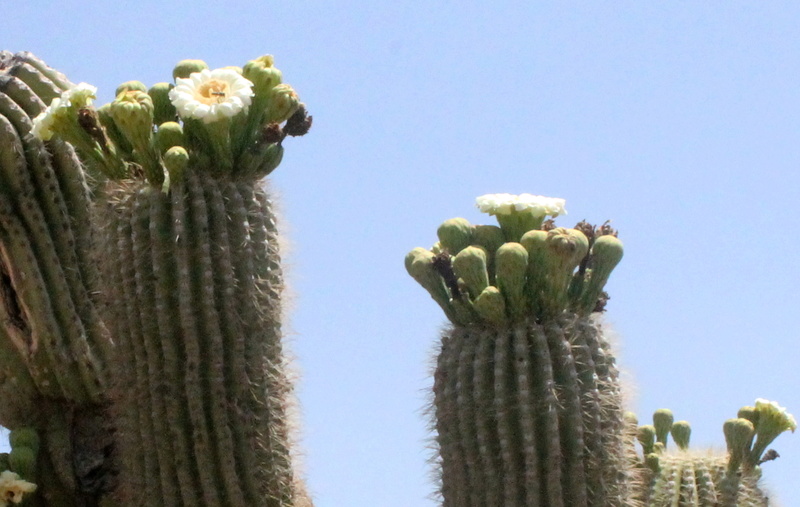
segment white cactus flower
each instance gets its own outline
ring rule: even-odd
[[[527,212],[537,217],[551,216],[555,217],[562,214],[566,214],[565,203],[564,199],[527,194],[516,195],[504,193],[498,194],[488,194],[481,196],[476,199],[476,204],[480,211],[492,215],[507,215],[513,212],[523,213]]]
[[[214,122],[224,118],[229,118],[250,107],[253,95],[253,83],[246,79],[238,72],[229,68],[212,70],[204,70],[190,74],[188,78],[176,78],[176,86],[169,93],[170,100],[182,118],[193,118],[202,120],[206,124]]]
[[[36,490],[37,486],[20,478],[16,473],[7,470],[0,473],[0,507],[5,507],[10,502],[18,505],[23,499],[24,493],[30,493]]]
[[[51,139],[54,133],[53,128],[60,119],[70,116],[76,116],[77,110],[91,105],[96,96],[97,88],[86,83],[80,83],[62,92],[61,96],[54,98],[49,106],[41,113],[34,118],[31,133],[33,136],[45,141]]]
[[[788,412],[786,408],[780,406],[777,402],[760,398],[757,399],[755,408],[759,414],[759,422],[763,418],[769,418],[769,420],[778,426],[783,428],[782,431],[788,430],[795,431],[797,427],[797,423],[794,417]]]

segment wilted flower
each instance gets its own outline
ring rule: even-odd
[[[488,194],[481,196],[476,199],[476,204],[480,211],[492,215],[507,215],[513,212],[523,213],[527,212],[538,217],[551,216],[555,217],[561,214],[566,214],[565,203],[564,199],[526,194],[516,195],[504,193],[498,194]]]
[[[217,69],[213,71],[206,69],[201,71],[190,74],[188,78],[176,78],[176,87],[169,92],[169,97],[181,117],[185,119],[190,118],[200,119],[205,123],[211,123],[224,118],[229,118],[246,109],[250,106],[253,94],[253,84],[236,71],[229,69]]]
[[[16,473],[7,470],[0,473],[0,507],[8,506],[8,502],[19,504],[23,499],[24,493],[30,493],[36,490],[37,486],[34,484],[21,479]]]

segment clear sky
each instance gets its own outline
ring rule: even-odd
[[[559,225],[612,220],[626,246],[626,257],[611,278],[607,319],[618,336],[618,351],[633,409],[643,422],[656,408],[667,407],[693,424],[693,445],[723,448],[722,423],[759,397],[775,400],[800,416],[798,349],[800,210],[800,3],[787,1],[472,2],[468,0],[383,2],[154,1],[116,2],[1,0],[0,49],[32,51],[75,81],[98,85],[101,104],[112,99],[116,84],[135,78],[149,85],[170,79],[173,65],[182,58],[204,58],[212,68],[241,64],[263,54],[272,53],[287,82],[295,87],[315,118],[309,136],[287,140],[284,161],[272,177],[290,247],[285,253],[291,288],[290,336],[296,360],[306,474],[318,507],[431,507],[425,408],[431,384],[430,365],[444,316],[437,306],[405,272],[402,259],[413,246],[431,246],[440,222],[459,215],[475,223],[494,223],[474,208],[475,196],[492,192],[531,193],[566,198],[569,215],[558,219]],[[784,507],[800,506],[800,432],[781,436],[773,445],[782,457],[764,466],[766,483]]]

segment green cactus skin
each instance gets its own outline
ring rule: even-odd
[[[759,476],[755,471],[731,474],[727,473],[728,457],[709,453],[697,453],[689,451],[678,451],[652,456],[651,464],[656,470],[649,470],[649,484],[644,503],[645,507],[731,507],[742,506],[765,507],[770,505],[768,495],[758,486]]]
[[[114,335],[119,337],[120,351],[116,363],[120,372],[116,404],[121,419],[118,431],[122,489],[119,499],[129,505],[287,506],[300,504],[291,461],[286,413],[291,387],[286,376],[280,340],[280,294],[282,285],[273,216],[268,199],[253,183],[211,178],[188,172],[185,180],[171,187],[169,194],[146,184],[135,190],[125,187],[106,209],[105,258],[116,260],[105,267],[113,292],[109,293]]]
[[[437,363],[434,385],[434,407],[442,470],[442,494],[445,506],[541,505],[564,506],[628,506],[628,485],[624,482],[627,459],[624,447],[622,410],[616,368],[598,324],[570,316],[564,318],[544,324],[529,321],[498,329],[486,326],[459,326],[445,333]]]
[[[37,506],[126,505],[311,506],[311,502],[293,468],[287,412],[292,393],[281,343],[280,299],[283,286],[274,215],[258,179],[279,164],[282,146],[259,167],[234,166],[235,175],[218,172],[206,156],[163,186],[151,174],[148,182],[120,178],[137,176],[123,160],[131,151],[103,108],[91,118],[98,143],[103,135],[120,167],[98,167],[96,159],[80,160],[70,145],[56,138],[44,142],[31,135],[32,119],[72,84],[29,53],[0,54],[0,320],[0,389],[5,401],[0,410],[0,423],[13,429],[31,427],[40,440],[38,449],[17,445],[6,461],[29,476],[34,471],[41,485],[26,504]],[[174,112],[163,98],[170,86],[151,89],[161,102],[160,122],[174,119]],[[84,163],[95,173],[88,179]]]
[[[509,506],[600,507],[635,505],[633,487],[640,473],[633,468],[635,451],[628,440],[615,361],[598,321],[585,308],[578,303],[586,297],[583,284],[570,291],[573,272],[589,252],[589,239],[580,231],[568,229],[522,231],[518,242],[502,242],[502,231],[494,226],[471,226],[465,219],[450,219],[438,229],[439,242],[431,251],[416,247],[406,258],[406,269],[432,296],[455,326],[443,333],[434,378],[432,412],[441,469],[441,495],[445,507]]]

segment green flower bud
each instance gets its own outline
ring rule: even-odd
[[[457,277],[464,281],[470,296],[474,300],[489,284],[487,265],[487,254],[481,247],[469,246],[462,250],[453,258],[452,265],[454,271]]]
[[[672,438],[680,450],[687,450],[689,446],[691,431],[690,424],[686,421],[677,421],[672,426],[671,430]]]
[[[280,123],[292,116],[299,106],[300,102],[298,95],[290,85],[286,84],[279,84],[273,88],[269,93],[269,103],[266,120],[267,123],[275,122]]]
[[[20,429],[13,430],[9,432],[9,442],[12,449],[22,447],[27,447],[32,449],[36,452],[38,452],[40,441],[39,436],[36,430],[32,428],[18,428]]]
[[[190,157],[186,149],[180,146],[173,146],[164,153],[162,158],[164,166],[168,172],[170,184],[174,184],[183,180],[190,158]]]
[[[147,89],[143,82],[133,80],[135,81],[128,81],[123,83],[118,86],[115,92],[115,96],[117,96],[121,93],[131,91],[136,91],[147,92]]]
[[[167,150],[175,146],[182,146],[184,143],[184,137],[183,128],[178,122],[164,122],[158,126],[158,128],[154,135],[154,144],[158,152],[163,155]]]
[[[463,249],[470,245],[472,241],[472,234],[473,228],[467,220],[462,218],[454,218],[445,221],[437,230],[437,235],[441,244],[451,255],[455,255]]]
[[[30,447],[16,447],[18,448],[13,448],[9,454],[9,466],[12,471],[20,475],[23,479],[32,480],[35,478],[36,462],[36,457],[37,453]]]
[[[663,443],[665,447],[667,443],[667,438],[674,422],[674,417],[672,411],[668,409],[657,409],[653,416],[653,425],[655,429],[657,442]]]
[[[257,97],[267,97],[270,91],[282,82],[282,74],[278,69],[274,67],[274,58],[270,55],[265,55],[250,61],[246,63],[242,69],[242,76],[252,82],[254,86],[253,91]]]
[[[523,318],[525,311],[525,292],[526,274],[528,267],[528,251],[519,243],[510,242],[504,244],[498,248],[495,254],[495,273],[497,286],[505,298],[509,309],[510,316],[515,320]]]
[[[498,250],[505,241],[504,235],[500,227],[491,225],[477,225],[473,227],[472,236],[472,244],[483,247],[487,252],[492,253]]]
[[[154,109],[154,124],[159,125],[165,122],[174,122],[178,117],[176,108],[172,103],[169,96],[169,92],[174,88],[174,84],[163,82],[152,86],[148,91],[153,103]]]
[[[658,474],[660,470],[660,457],[658,453],[650,453],[645,456],[645,466],[653,472],[653,473]]]
[[[638,418],[634,412],[629,411],[625,411],[623,415],[625,422],[628,427],[635,428],[638,426]]]
[[[758,425],[758,416],[759,414],[755,407],[749,406],[745,406],[740,408],[737,414],[737,417],[749,420],[754,424],[752,425]]]
[[[495,326],[502,326],[507,323],[505,307],[505,303],[502,295],[496,287],[488,286],[475,298],[474,305],[474,309],[483,320],[488,323]]]
[[[755,433],[755,429],[751,421],[741,418],[727,420],[723,426],[723,430],[729,454],[728,470],[732,472],[736,471],[750,452],[750,446]]]
[[[147,179],[150,183],[160,186],[164,180],[163,170],[158,160],[158,155],[151,144],[151,138],[153,131],[153,101],[146,92],[138,91],[127,91],[118,95],[116,99],[111,103],[109,111],[116,125],[133,147],[133,154],[135,162],[139,164]]]
[[[637,434],[637,438],[641,445],[643,450],[643,454],[646,455],[653,453],[656,436],[655,426],[649,425],[638,426]]]
[[[110,113],[116,125],[123,134],[136,149],[142,148],[143,143],[148,143],[152,131],[154,106],[151,98],[146,92],[135,90],[120,93],[110,105]]]
[[[257,177],[261,178],[268,175],[278,167],[282,160],[284,152],[284,148],[282,144],[276,144],[278,143],[268,146],[264,153],[263,157],[258,169]]]
[[[179,78],[188,78],[193,73],[202,71],[209,68],[205,62],[201,60],[186,59],[179,62],[173,69],[173,79],[176,80]]]
[[[545,305],[546,299],[547,281],[549,269],[549,262],[546,242],[548,234],[546,231],[538,230],[531,230],[522,235],[520,243],[526,250],[529,254],[526,287],[526,296],[530,302],[531,306],[531,312],[535,315],[540,315]]]
[[[451,321],[455,323],[459,323],[451,304],[448,290],[442,278],[433,266],[433,261],[436,256],[431,252],[421,247],[417,247],[407,254],[405,261],[405,266],[408,273],[424,288],[428,291],[431,296],[440,306]]]
[[[621,241],[613,235],[604,235],[597,238],[594,243],[591,250],[591,270],[589,273],[589,278],[581,297],[580,308],[584,313],[590,313],[594,308],[599,297],[602,292],[611,273],[622,258],[623,254],[623,246]]]

